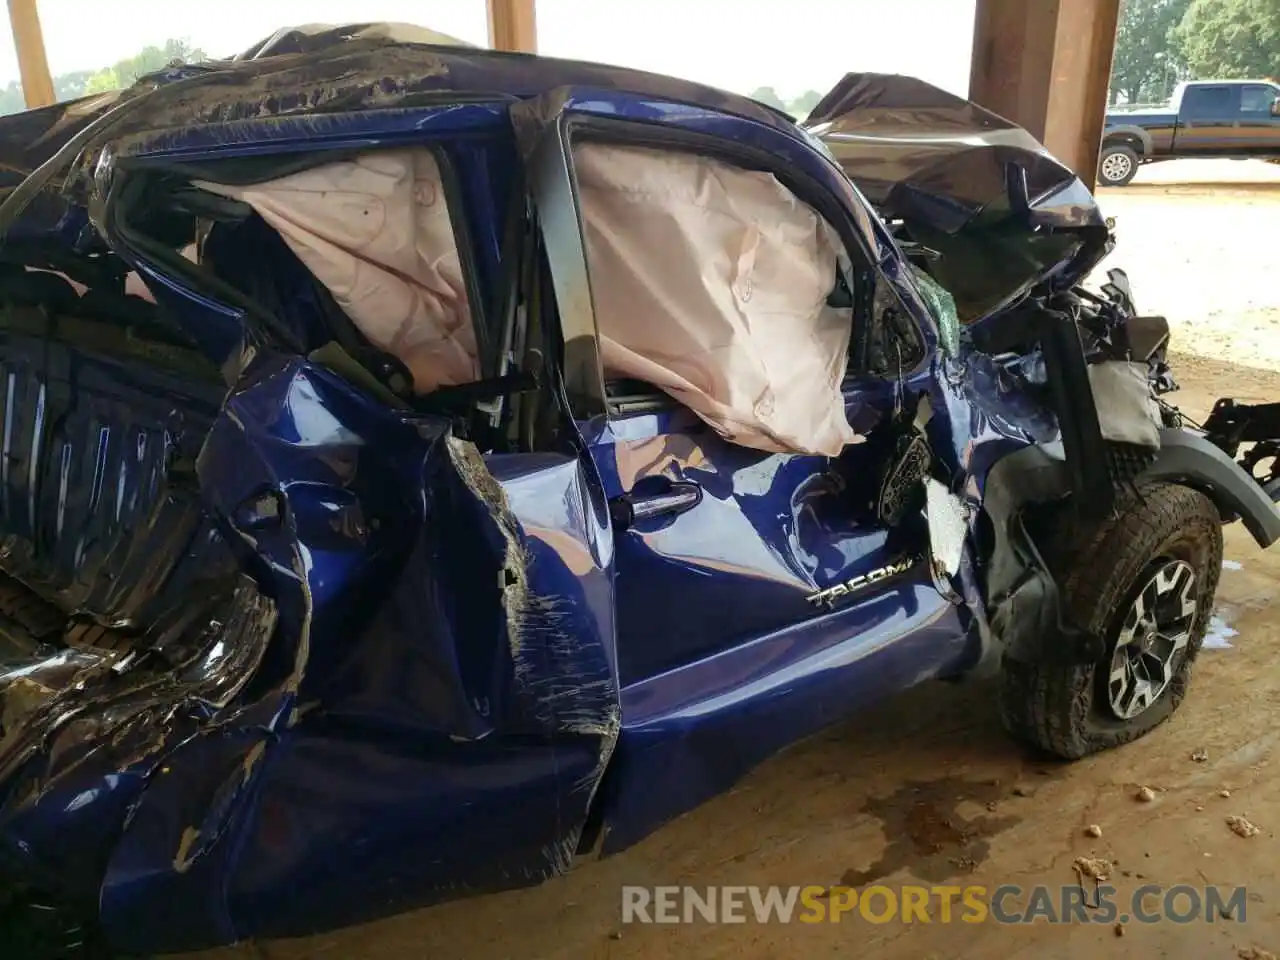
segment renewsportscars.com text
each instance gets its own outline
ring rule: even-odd
[[[817,886],[770,887],[754,886],[687,887],[677,886],[623,886],[622,891],[622,922],[647,924],[718,923],[916,923],[1019,924],[1036,923],[1153,923],[1246,922],[1247,888],[1142,885],[1124,897],[1112,886],[1102,884],[1088,890],[1078,885],[1032,886],[874,886],[863,889]]]

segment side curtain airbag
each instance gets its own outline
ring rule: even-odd
[[[851,312],[826,305],[835,283],[841,243],[825,220],[768,173],[745,170],[695,154],[583,142],[574,149],[593,299],[606,376],[646,381],[680,401],[731,442],[760,450],[835,455],[856,439],[846,417],[841,390],[851,334]]]
[[[372,343],[400,359],[411,372],[417,393],[473,381],[478,377],[477,349],[463,273],[439,167],[430,150],[416,148],[373,152],[254,185],[242,186],[198,182],[199,188],[249,204],[283,239]]]

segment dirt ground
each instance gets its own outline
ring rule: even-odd
[[[564,878],[536,889],[460,902],[310,939],[252,945],[202,955],[202,960],[407,960],[411,958],[597,958],[651,960],[672,956],[756,960],[775,957],[986,958],[1164,957],[1179,960],[1249,957],[1251,947],[1280,953],[1280,728],[1280,615],[1280,549],[1264,555],[1238,526],[1229,529],[1215,638],[1198,663],[1189,697],[1173,720],[1137,744],[1074,764],[1045,763],[1013,746],[1000,730],[990,685],[928,686],[877,708],[764,764],[731,793],[698,809],[617,858],[583,864]],[[1134,186],[1104,194],[1105,211],[1119,222],[1120,246],[1114,261],[1128,267],[1143,311],[1166,313],[1175,324],[1180,405],[1202,416],[1217,395],[1280,399],[1280,296],[1273,245],[1280,219],[1280,168],[1246,164],[1181,164],[1144,171]],[[1074,858],[1095,855],[1110,859],[1121,905],[1140,884],[1248,887],[1244,922],[1128,924],[1120,937],[1112,924],[871,924],[855,917],[838,924],[619,926],[620,887],[625,884],[975,884],[1072,885]],[[1262,831],[1251,839],[1238,836],[1226,825],[1230,815],[1244,815]],[[1143,785],[1157,792],[1149,804],[1135,798]],[[1100,839],[1085,834],[1090,824],[1101,826]]]

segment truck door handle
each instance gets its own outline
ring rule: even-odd
[[[696,483],[685,481],[672,481],[656,492],[642,495],[627,494],[615,498],[610,502],[612,519],[616,528],[625,529],[636,522],[666,515],[683,513],[697,505],[702,499],[701,487]]]

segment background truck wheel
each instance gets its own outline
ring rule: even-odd
[[[1186,487],[1164,484],[1145,487],[1118,507],[1118,517],[1072,538],[1067,517],[1056,526],[1060,536],[1045,538],[1046,558],[1063,592],[1065,611],[1076,625],[1103,637],[1105,653],[1098,663],[1080,666],[1033,665],[1005,660],[1001,694],[1003,721],[1013,735],[1062,758],[1076,759],[1141,737],[1167,719],[1182,701],[1209,620],[1223,561],[1220,513],[1205,495]]]
[[[1118,187],[1126,185],[1132,181],[1136,174],[1139,166],[1139,157],[1135,150],[1124,144],[1105,145],[1100,156],[1098,174],[1100,182],[1106,186]]]

